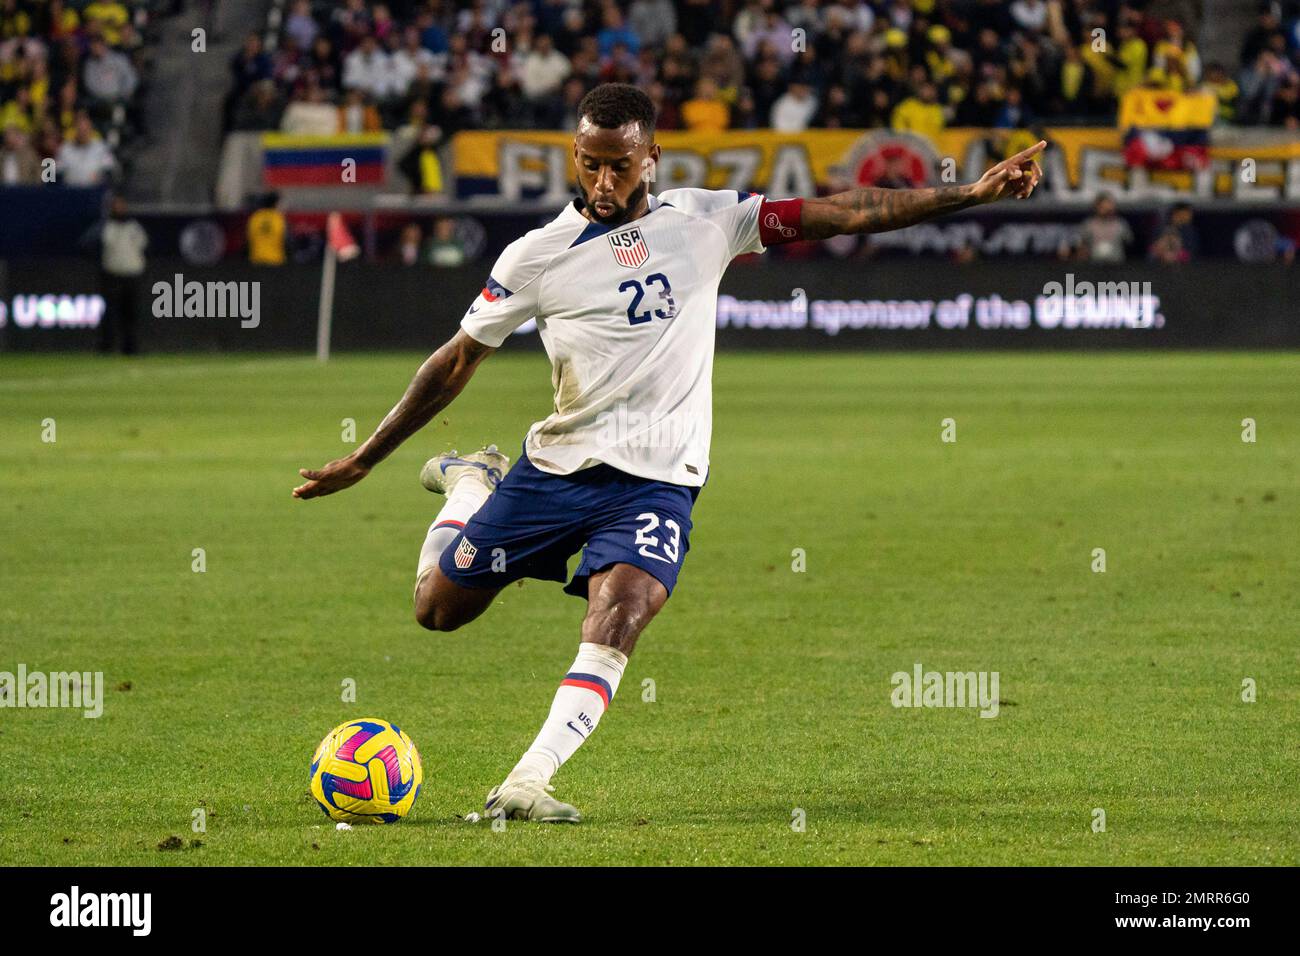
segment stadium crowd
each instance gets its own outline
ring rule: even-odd
[[[141,31],[150,16],[146,0],[0,0],[0,185],[25,185],[49,181],[42,170],[53,169],[57,182],[74,186],[95,186],[109,181],[120,166],[116,150],[135,120],[133,101],[140,84],[138,63],[143,45]]]
[[[232,64],[234,85],[227,116],[233,129],[332,132],[435,129],[443,137],[465,128],[563,128],[573,124],[577,104],[592,85],[609,80],[635,83],[649,92],[660,111],[660,128],[706,131],[766,127],[795,132],[811,127],[894,128],[930,134],[947,126],[1026,127],[1041,122],[1112,123],[1118,97],[1139,84],[1179,91],[1203,85],[1219,95],[1221,121],[1296,126],[1300,87],[1300,19],[1295,4],[1267,3],[1242,52],[1241,66],[1202,62],[1187,23],[1201,13],[1196,0],[1172,4],[1184,18],[1153,14],[1153,0],[542,0],[483,0],[461,5],[444,0],[341,1],[291,0],[268,49],[252,34]]]

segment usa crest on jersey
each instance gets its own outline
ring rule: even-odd
[[[463,570],[469,568],[472,563],[477,552],[477,548],[470,544],[468,540],[462,537],[461,542],[454,556],[454,563],[457,568]]]
[[[631,268],[638,268],[647,261],[649,253],[639,228],[633,228],[611,234],[608,239],[616,259],[621,265]]]

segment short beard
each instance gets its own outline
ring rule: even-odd
[[[580,184],[578,185],[579,198],[592,220],[601,225],[611,228],[615,228],[627,222],[632,211],[638,208],[648,191],[648,183],[643,179],[639,186],[630,194],[626,205],[616,207],[613,213],[606,217],[602,217],[595,209],[586,192]]]

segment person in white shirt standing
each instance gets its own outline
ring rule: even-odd
[[[140,278],[146,267],[145,252],[148,245],[147,233],[139,222],[128,217],[126,200],[120,196],[113,196],[110,201],[109,214],[99,227],[101,271],[101,288],[106,307],[100,328],[100,352],[109,353],[116,349],[127,355],[136,353],[135,319],[139,295]]]
[[[824,198],[775,200],[736,190],[674,189],[652,197],[648,186],[659,157],[653,104],[639,87],[610,83],[596,87],[582,100],[573,148],[579,196],[551,222],[513,242],[501,254],[455,336],[424,363],[402,399],[356,452],[316,470],[303,469],[293,496],[308,500],[355,484],[459,395],[480,363],[526,322],[534,320],[552,364],[556,411],[530,428],[515,467],[493,445],[465,457],[449,451],[426,462],[420,478],[427,489],[447,496],[421,547],[415,592],[416,620],[429,630],[454,631],[482,614],[505,585],[524,577],[565,582],[568,558],[581,550],[582,558],[564,591],[588,601],[577,658],[563,679],[538,737],[485,803],[488,814],[544,822],[580,822],[580,811],[552,796],[551,778],[596,728],[615,693],[639,634],[666,603],[689,546],[691,508],[708,476],[711,429],[711,380],[718,284],[732,258],[779,243],[901,228],[939,215],[1007,197],[1028,197],[1041,175],[1034,157],[1047,146],[1043,142],[991,168],[976,184],[917,190],[856,189]]]

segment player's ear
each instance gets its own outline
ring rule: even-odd
[[[651,183],[655,181],[661,153],[660,146],[656,143],[652,143],[649,148],[646,159],[643,161],[642,178],[645,182]]]

